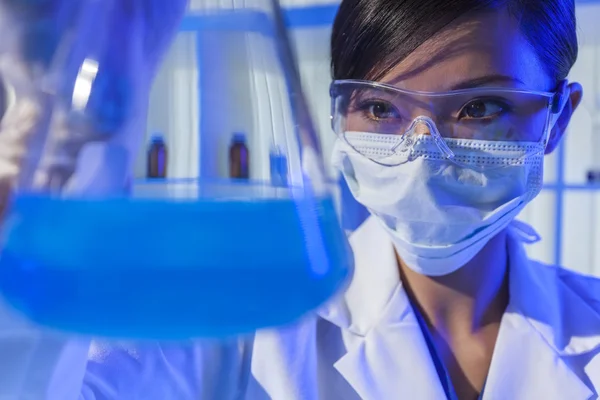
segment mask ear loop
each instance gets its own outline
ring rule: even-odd
[[[567,93],[568,81],[564,79],[560,84],[558,90],[554,94],[550,108],[550,119],[547,130],[544,140],[544,148],[548,143],[548,138],[552,130],[556,124],[569,98]]]

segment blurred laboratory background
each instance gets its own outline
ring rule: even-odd
[[[242,178],[263,173],[270,165],[255,165],[269,158],[251,156],[265,147],[253,140],[253,132],[234,125],[240,118],[240,113],[253,113],[247,116],[256,130],[263,126],[285,129],[287,111],[283,105],[286,94],[285,83],[279,75],[270,73],[271,66],[279,61],[248,51],[254,46],[261,46],[260,33],[235,32],[217,37],[201,30],[193,11],[203,7],[233,6],[245,7],[250,0],[191,0],[190,8],[167,58],[157,77],[151,94],[147,125],[147,145],[139,156],[136,166],[136,177],[164,177],[170,179],[209,176]],[[577,6],[580,45],[579,58],[572,71],[570,80],[582,82],[584,89],[584,100],[571,123],[569,131],[560,148],[546,159],[544,191],[521,214],[520,219],[533,225],[542,238],[541,242],[529,246],[528,251],[533,258],[550,263],[557,263],[577,271],[600,276],[600,23],[600,2],[580,1]],[[328,164],[335,137],[330,127],[330,98],[329,38],[337,4],[326,0],[281,0],[296,56],[303,86],[321,142],[326,165],[331,179],[339,182],[339,176]],[[368,214],[353,200],[340,181],[339,197],[344,228],[354,230]],[[210,90],[217,76],[222,76],[222,64],[231,69],[232,82],[219,85],[219,97],[212,92],[210,102],[220,102],[211,115],[200,114],[204,102],[199,93]],[[197,60],[199,44],[216,40],[228,41],[227,50],[214,55],[215,60]],[[236,105],[236,100],[246,98],[251,93],[258,93],[257,104],[252,110]],[[156,161],[165,159],[165,166]],[[211,127],[207,133],[203,127]]]

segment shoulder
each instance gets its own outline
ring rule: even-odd
[[[557,265],[550,265],[535,261],[530,261],[534,268],[546,269],[556,280],[559,285],[573,294],[585,304],[595,310],[600,314],[600,277],[585,274]]]
[[[600,317],[600,278],[575,272],[567,269],[557,267],[557,275],[559,279],[565,286],[571,290],[587,305],[594,310]]]

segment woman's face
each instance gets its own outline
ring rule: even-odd
[[[479,14],[455,21],[433,38],[427,41],[414,52],[396,66],[379,81],[409,90],[437,92],[485,86],[517,88],[541,91],[554,91],[553,83],[540,63],[534,50],[521,33],[517,22],[504,11],[498,11]]]

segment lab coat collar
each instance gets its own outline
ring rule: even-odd
[[[522,243],[516,235],[508,235],[510,301],[502,320],[484,394],[484,400],[490,399],[502,394],[501,398],[590,399],[595,395],[579,376],[585,372],[572,370],[568,360],[570,356],[577,356],[589,352],[600,345],[600,338],[597,331],[591,336],[588,328],[600,326],[599,316],[561,280],[558,267],[545,265],[529,260]],[[587,376],[597,376],[600,372],[587,370]],[[577,317],[572,316],[576,311]]]
[[[355,270],[353,279],[343,296],[320,311],[320,316],[341,328],[349,338],[346,353],[334,365],[361,397],[367,399],[385,398],[392,392],[396,398],[437,399],[445,397],[427,347],[407,296],[401,284],[391,241],[376,219],[371,216],[350,238],[355,258]],[[598,327],[599,315],[558,278],[557,268],[539,265],[528,260],[521,242],[511,234],[509,241],[510,278],[509,283],[511,297],[509,306],[503,318],[483,399],[503,398],[590,399],[594,394],[567,364],[565,356],[581,354],[600,346],[600,336],[589,331],[590,327]],[[586,371],[589,376],[600,375],[600,355],[598,361],[589,365],[597,365],[594,371]],[[570,315],[571,310],[577,310],[578,316]]]
[[[578,293],[561,278],[563,274],[576,274],[562,270],[558,267],[542,264],[528,259],[523,245],[513,236],[509,236],[510,288],[510,303],[506,313],[520,315],[540,334],[555,353],[561,356],[577,356],[591,351],[600,347],[600,314]]]

